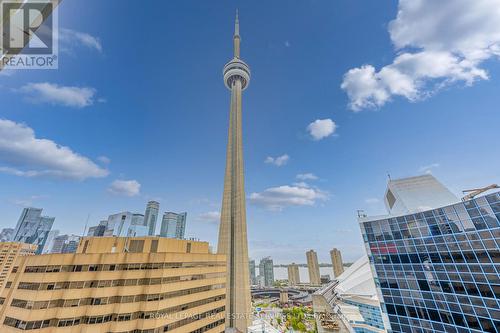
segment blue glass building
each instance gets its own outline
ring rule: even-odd
[[[24,208],[14,231],[12,241],[33,244],[37,245],[36,254],[41,254],[53,225],[55,218],[53,217],[42,216],[42,209],[36,208]]]
[[[384,316],[389,322],[393,332],[500,332],[500,192],[454,204],[418,212],[380,217],[360,217],[360,225]]]

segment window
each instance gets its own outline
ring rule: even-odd
[[[151,243],[150,252],[152,253],[156,253],[158,248],[158,240],[152,240]]]
[[[388,190],[386,196],[386,198],[388,202],[391,209],[392,209],[395,203],[396,199],[393,194],[390,190]]]
[[[143,252],[144,244],[144,240],[130,240],[129,247],[129,252],[134,253],[139,253]]]

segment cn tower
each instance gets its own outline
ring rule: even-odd
[[[251,321],[251,304],[249,278],[248,249],[246,218],[246,210],[244,184],[244,169],[242,139],[242,93],[248,86],[250,79],[250,67],[240,59],[240,42],[238,12],[236,12],[235,29],[233,38],[234,48],[234,58],[224,66],[223,75],[225,85],[231,91],[229,125],[225,175],[221,217],[218,244],[218,253],[226,255],[227,261],[226,302],[226,331],[236,331],[246,333]]]

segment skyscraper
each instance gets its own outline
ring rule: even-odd
[[[273,261],[271,257],[266,257],[261,259],[259,266],[259,275],[263,278],[264,282],[264,286],[268,287],[273,286],[274,282],[274,266]]]
[[[1,232],[0,233],[0,242],[7,242],[11,241],[14,233],[14,229],[12,228],[3,228]]]
[[[186,212],[180,213],[169,212],[165,212],[162,219],[160,234],[161,237],[184,239],[187,214]]]
[[[256,269],[255,260],[249,260],[249,267],[250,283],[251,285],[256,284]]]
[[[104,236],[104,234],[107,228],[108,222],[108,220],[102,220],[97,226],[93,226],[89,227],[88,231],[87,236],[94,237],[100,237]]]
[[[313,285],[317,286],[321,285],[321,280],[319,266],[316,252],[313,250],[311,250],[306,252],[307,261],[309,276],[310,284]]]
[[[231,91],[230,113],[227,150],[222,207],[218,244],[218,253],[227,255],[227,280],[226,327],[245,333],[250,323],[251,311],[251,300],[250,296],[248,254],[245,199],[242,136],[242,91],[247,88],[250,80],[250,70],[247,64],[240,59],[240,42],[238,14],[236,14],[235,29],[233,38],[234,56],[232,60],[224,66],[223,72],[224,82],[227,88]]]
[[[288,281],[290,286],[295,286],[299,284],[300,283],[300,279],[299,268],[297,264],[293,263],[287,266],[288,273]]]
[[[24,208],[16,226],[12,240],[16,242],[19,242],[37,245],[36,255],[42,253],[46,241],[55,219],[54,217],[41,216],[42,209],[29,207],[31,208]]]
[[[156,231],[156,225],[159,212],[159,203],[156,201],[149,201],[147,204],[144,216],[144,223],[148,228],[148,235],[153,236],[155,235]]]
[[[144,217],[142,214],[127,212],[120,212],[122,213],[113,214],[109,216],[106,225],[106,229],[103,236],[127,237],[131,237],[146,236],[148,233],[148,228],[144,224]],[[99,225],[103,225],[102,221]],[[95,229],[92,231],[95,232]]]
[[[72,253],[76,252],[80,238],[79,236],[75,235],[70,235],[65,234],[57,236],[54,239],[52,248],[49,251],[49,253]]]
[[[51,251],[53,247],[57,237],[59,236],[59,230],[51,230],[48,234],[48,236],[43,249],[42,250],[41,254],[46,254],[51,253]]]
[[[433,209],[421,211],[417,206],[408,212],[375,217],[360,217],[359,221],[380,299],[383,303],[384,315],[389,322],[393,332],[493,332],[500,327],[500,315],[498,304],[500,293],[499,247],[500,241],[500,192],[443,206],[432,205]],[[427,196],[424,188],[419,186],[418,195],[429,198],[435,197],[434,187],[429,187]]]
[[[341,253],[339,249],[333,248],[330,252],[331,259],[333,268],[334,278],[336,278],[342,274],[344,270],[343,265]]]

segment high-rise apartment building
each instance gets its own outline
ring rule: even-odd
[[[148,235],[153,236],[156,234],[156,226],[159,213],[159,202],[155,201],[149,201],[147,204],[144,216],[144,225],[148,227]]]
[[[344,271],[343,263],[341,253],[339,249],[333,248],[330,252],[334,276],[335,278],[341,275]]]
[[[309,280],[311,285],[317,286],[321,285],[321,279],[318,261],[317,255],[315,251],[311,250],[306,252],[308,270],[309,274]]]
[[[9,286],[0,295],[5,300],[0,309],[0,332],[4,333],[25,331],[58,333],[71,332],[111,332],[115,333],[186,332],[224,332],[225,310],[226,256],[209,253],[208,243],[155,237],[128,238],[124,237],[95,237],[82,239],[75,254],[51,254],[38,256],[18,257],[12,266],[19,268],[11,273],[6,281]]]
[[[160,235],[162,237],[184,239],[187,215],[186,211],[183,213],[165,212],[163,216],[162,221]]]
[[[360,217],[360,225],[378,291],[393,332],[498,332],[500,325],[499,301],[500,297],[500,192],[461,202],[437,207],[427,210],[411,209],[409,213],[395,214],[379,217]],[[434,198],[434,187],[429,187],[427,196],[423,187],[418,187],[419,196]]]
[[[252,285],[256,284],[256,267],[255,260],[249,260],[249,266],[250,284]]]
[[[36,251],[37,247],[36,245],[16,242],[0,242],[0,295],[2,295],[2,291],[5,286],[5,281],[7,280],[13,269],[15,267],[16,259],[20,256],[34,255]],[[0,310],[4,303],[4,299],[0,296]]]
[[[53,217],[41,216],[42,209],[36,208],[24,208],[14,231],[12,241],[38,245],[37,246],[36,254],[42,253],[44,247],[50,231],[54,222],[55,218]]]
[[[14,229],[12,228],[3,228],[1,232],[0,233],[0,242],[8,242],[12,240],[14,232]]]
[[[274,282],[274,266],[273,261],[271,257],[266,257],[262,259],[261,260],[259,266],[259,274],[262,278],[265,286],[270,287],[268,286],[273,286]]]
[[[288,265],[287,269],[288,273],[288,282],[290,286],[295,286],[299,284],[300,284],[300,279],[299,268],[297,264],[293,263],[289,265]]]

